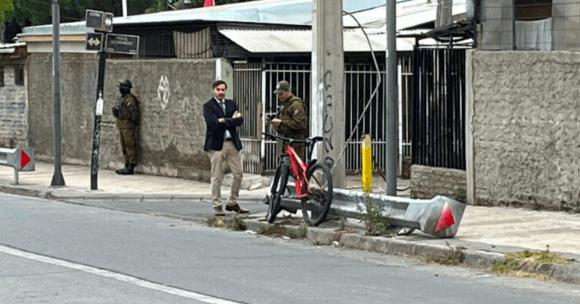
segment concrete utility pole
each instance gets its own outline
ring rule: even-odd
[[[386,109],[386,156],[385,169],[387,181],[386,195],[397,196],[397,170],[398,144],[397,135],[398,105],[397,64],[396,39],[396,0],[387,0],[386,31],[387,42],[386,61],[386,73],[387,87],[386,92],[387,96],[386,101],[387,102]]]
[[[436,29],[447,25],[452,24],[452,9],[453,1],[451,0],[438,0],[437,13],[435,24]]]
[[[345,125],[343,77],[344,73],[344,62],[342,20],[342,1],[330,0],[313,0],[312,53],[312,97],[310,103],[311,113],[310,117],[311,135],[324,137],[324,141],[317,157],[320,160],[331,160],[329,164],[332,171],[333,182],[334,188],[345,188],[345,166],[344,157],[339,157],[345,145]]]
[[[52,9],[53,33],[53,55],[52,53],[53,61],[53,97],[54,119],[53,131],[54,139],[54,172],[51,184],[51,186],[64,186],[65,184],[61,167],[61,121],[60,98],[60,65],[59,30],[60,24],[59,5],[58,0],[53,0]]]

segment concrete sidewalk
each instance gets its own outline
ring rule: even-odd
[[[398,236],[390,238],[365,236],[361,233],[341,234],[336,232],[337,225],[330,224],[308,229],[308,237],[320,243],[331,243],[335,241],[342,246],[388,253],[426,256],[441,253],[447,253],[454,248],[461,248],[465,254],[465,264],[472,266],[488,266],[494,261],[501,260],[506,252],[525,250],[546,250],[548,245],[550,250],[576,260],[572,263],[548,268],[544,271],[568,282],[580,283],[580,214],[571,214],[560,212],[537,211],[514,208],[467,206],[457,234],[453,239],[437,239],[417,231],[408,236]],[[163,177],[141,174],[123,176],[115,174],[112,170],[99,170],[98,179],[98,190],[90,190],[90,167],[63,164],[62,169],[66,187],[49,187],[55,170],[53,164],[37,161],[35,172],[19,172],[19,185],[14,185],[14,169],[0,165],[0,192],[70,201],[73,198],[91,198],[100,200],[99,207],[106,207],[106,200],[113,201],[120,198],[168,198],[168,203],[174,196],[183,201],[189,200],[207,204],[207,216],[213,215],[210,203],[210,185],[206,183],[178,178]],[[269,177],[245,174],[239,203],[261,200],[266,194]],[[248,230],[259,230],[261,226],[268,224],[263,220],[264,214],[250,210],[254,215],[247,220]],[[346,188],[360,190],[360,179],[355,176],[349,176]],[[408,195],[408,181],[400,181],[398,196]],[[350,227],[362,227],[360,221],[348,218],[347,222]],[[374,182],[377,192],[384,191],[384,184],[376,180]],[[171,214],[171,203],[164,207],[165,212]],[[229,185],[231,177],[225,177],[224,186]],[[226,195],[228,189],[224,188],[221,195]],[[175,210],[174,216],[184,216]],[[179,208],[183,210],[184,206],[182,203]]]

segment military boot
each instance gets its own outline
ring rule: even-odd
[[[125,163],[124,167],[119,169],[115,171],[117,174],[122,174],[121,172],[127,168],[128,168],[129,164],[130,163]]]
[[[119,174],[124,175],[130,175],[134,174],[134,169],[135,165],[133,164],[128,164],[128,166],[120,171]]]

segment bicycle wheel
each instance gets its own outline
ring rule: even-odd
[[[309,168],[306,174],[307,180],[311,190],[305,189],[308,194],[308,196],[301,201],[302,211],[303,217],[306,223],[311,226],[317,226],[325,220],[329,212],[332,200],[333,185],[330,171],[324,164],[316,162],[313,166]]]
[[[288,178],[288,167],[283,165],[282,165],[277,168],[273,183],[272,185],[270,199],[267,213],[266,218],[269,223],[273,223],[275,220],[277,215],[281,210],[280,204],[281,198],[285,191]]]

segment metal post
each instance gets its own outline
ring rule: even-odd
[[[127,15],[127,0],[122,0],[122,5],[123,17],[127,17],[128,13]]]
[[[91,156],[91,190],[98,190],[98,160],[100,141],[100,128],[102,116],[103,104],[103,98],[104,78],[106,63],[106,52],[101,51],[99,54],[99,60],[98,77],[96,98],[95,109],[94,128],[93,137],[93,146]]]
[[[361,146],[362,164],[362,183],[363,189],[365,193],[372,193],[372,175],[373,171],[372,160],[372,145],[371,138],[370,134],[364,134],[362,140]]]
[[[54,123],[53,128],[54,134],[54,172],[51,184],[51,186],[64,186],[65,182],[62,174],[61,163],[61,121],[60,98],[60,55],[59,42],[60,38],[59,34],[60,20],[58,0],[53,0],[52,9],[53,33],[53,55],[52,53],[53,61],[53,93],[54,115]]]
[[[512,49],[515,50],[517,49],[516,24],[516,1],[514,0],[512,0],[511,9],[512,7]]]
[[[344,188],[346,184],[345,169],[345,161],[341,154],[345,144],[344,115],[344,90],[343,86],[344,70],[344,63],[342,17],[342,1],[328,0],[313,0],[313,19],[312,58],[312,82],[311,115],[310,119],[311,135],[325,137],[321,149],[322,155],[318,155],[318,159],[326,161],[332,171],[333,183],[335,188]]]
[[[387,80],[386,117],[386,166],[385,170],[387,179],[386,195],[397,196],[397,178],[396,174],[397,160],[398,153],[397,152],[398,146],[397,139],[398,97],[397,74],[396,32],[396,0],[387,0],[387,14],[386,18],[387,26],[387,41],[386,64],[387,68],[386,75]]]

